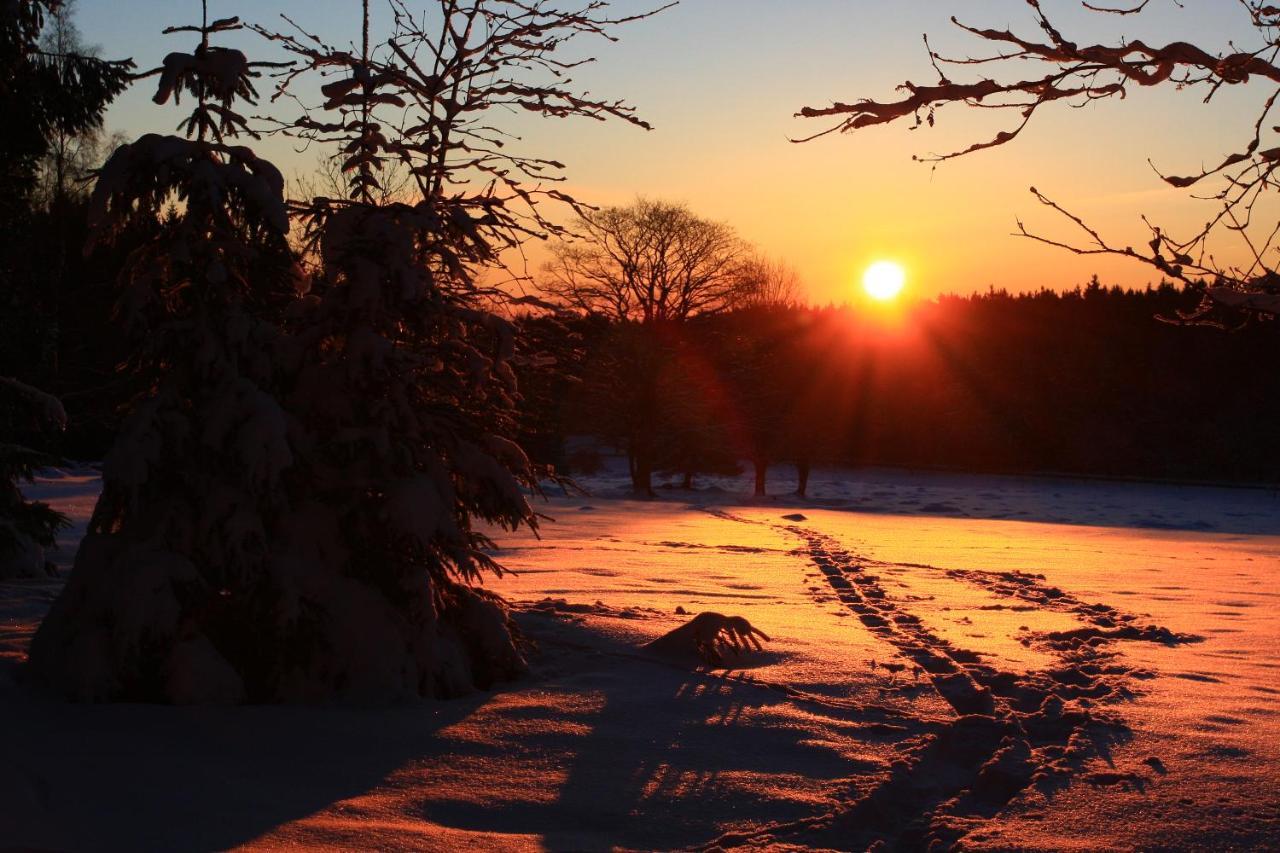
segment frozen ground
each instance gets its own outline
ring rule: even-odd
[[[789,497],[796,489],[795,468],[776,465],[769,470],[767,504],[820,507],[878,514],[1020,520],[1065,524],[1148,529],[1280,535],[1280,484],[1273,488],[1223,488],[1212,486],[1175,486],[1139,482],[924,472],[895,469],[857,469],[817,467],[812,472],[805,500]],[[678,488],[680,478],[655,478],[655,489],[667,498],[695,502],[739,503],[751,494],[753,473],[747,465],[739,476],[698,476],[692,494]],[[600,472],[579,479],[593,496],[624,498],[632,492],[624,458],[604,457]]]
[[[137,850],[313,847],[383,849],[582,849],[732,846],[917,849],[933,842],[970,849],[1264,849],[1280,844],[1280,501],[1268,492],[875,472],[819,473],[811,502],[737,499],[734,482],[656,502],[618,500],[616,478],[595,478],[591,496],[553,499],[541,540],[509,536],[499,557],[515,571],[492,584],[516,603],[522,628],[539,645],[531,677],[504,690],[455,702],[385,709],[93,707],[61,704],[31,692],[17,681],[24,647],[57,582],[0,584],[0,732],[0,847]],[[642,652],[641,645],[683,622],[676,609],[741,614],[773,638],[764,651],[716,671]],[[41,483],[36,490],[84,522],[97,485],[84,473]]]

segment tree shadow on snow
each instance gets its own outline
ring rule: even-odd
[[[0,760],[0,845],[72,850],[222,850],[255,840],[272,830],[365,794],[390,790],[404,820],[422,819],[456,830],[536,836],[550,849],[667,848],[701,843],[743,821],[796,819],[815,813],[831,791],[846,791],[848,778],[877,772],[883,765],[836,751],[832,729],[857,730],[863,713],[817,706],[811,724],[796,724],[795,701],[764,687],[646,657],[635,648],[560,618],[536,617],[533,626],[557,672],[507,685],[502,693],[385,709],[281,707],[203,708],[69,704],[12,685],[0,687],[0,729],[11,734]],[[360,820],[349,814],[341,828],[348,841],[363,847]],[[863,737],[882,744],[908,735],[868,731]],[[442,735],[443,730],[460,723],[472,734]],[[436,784],[445,775],[455,779],[452,787]],[[551,767],[544,781],[528,776]]]
[[[163,706],[70,704],[12,686],[0,692],[0,729],[8,733],[0,764],[0,847],[15,845],[45,849],[147,851],[220,851],[253,840],[269,830],[370,790],[408,759],[435,752],[437,731],[471,714],[487,697],[375,710],[363,709],[283,707],[177,708]]]
[[[462,829],[538,835],[548,850],[586,850],[611,848],[665,849],[699,844],[744,821],[791,820],[815,814],[831,789],[847,790],[844,780],[883,769],[878,762],[842,755],[831,743],[841,722],[817,718],[847,712],[853,727],[863,720],[856,712],[817,709],[811,725],[796,725],[795,701],[769,689],[725,677],[723,671],[699,672],[642,655],[628,646],[600,655],[578,654],[560,665],[577,669],[542,687],[547,691],[589,689],[598,700],[591,712],[578,717],[573,731],[542,732],[520,740],[524,749],[561,756],[562,768],[554,801],[491,804],[435,802],[424,803],[424,814],[433,822]],[[552,627],[556,637],[578,647],[609,648],[609,643],[585,626],[562,622]],[[867,734],[879,743],[905,735]]]

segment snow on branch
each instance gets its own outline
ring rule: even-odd
[[[196,102],[192,112],[179,126],[179,130],[199,140],[210,139],[220,141],[226,136],[257,135],[249,126],[246,118],[231,108],[236,99],[252,104],[257,102],[258,94],[252,81],[262,73],[257,69],[282,67],[282,63],[251,61],[239,50],[211,45],[209,37],[213,34],[244,29],[239,19],[234,17],[207,22],[207,13],[205,23],[165,28],[164,34],[193,32],[199,34],[200,42],[191,53],[170,52],[158,68],[136,75],[135,80],[159,75],[160,80],[153,101],[163,106],[172,98],[175,104],[180,103],[182,92],[188,93]]]

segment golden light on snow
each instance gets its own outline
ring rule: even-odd
[[[862,283],[864,291],[873,299],[880,301],[892,300],[900,294],[904,287],[906,280],[906,272],[902,265],[896,262],[887,260],[881,260],[870,265],[863,274]]]

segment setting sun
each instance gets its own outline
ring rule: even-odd
[[[0,850],[559,849],[1280,850],[1280,321],[1280,0],[919,0],[700,2],[647,0],[0,0],[0,682],[0,784]]]
[[[865,292],[872,298],[879,301],[887,301],[899,296],[905,284],[906,272],[901,265],[892,261],[878,261],[867,268],[863,276],[862,282]]]

